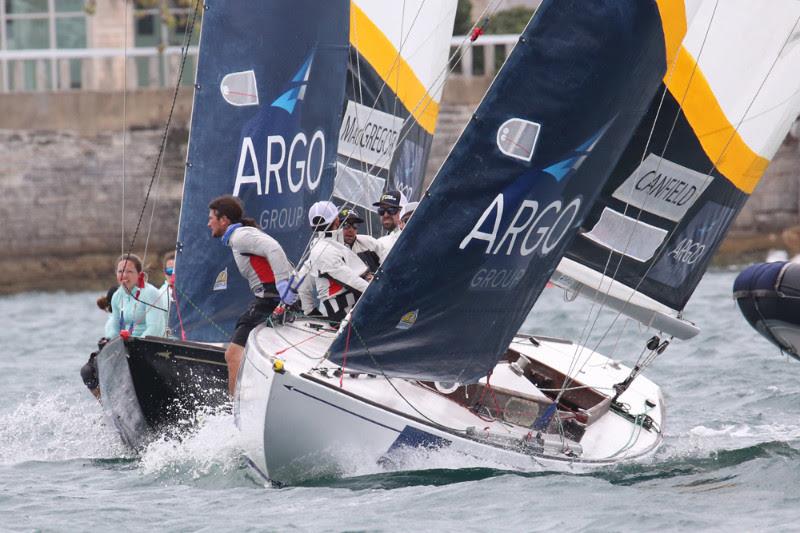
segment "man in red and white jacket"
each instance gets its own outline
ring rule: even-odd
[[[246,311],[240,316],[225,355],[228,366],[229,382],[229,393],[234,394],[238,371],[248,337],[251,331],[268,317],[281,301],[292,305],[298,296],[289,286],[293,268],[279,243],[257,227],[255,220],[245,217],[241,201],[233,196],[226,195],[214,199],[209,205],[208,226],[211,230],[212,237],[221,238],[223,243],[231,248],[235,262],[241,274],[248,282],[249,286],[255,297]]]

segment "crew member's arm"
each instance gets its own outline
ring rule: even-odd
[[[368,283],[365,279],[360,276],[368,270],[356,255],[356,259],[363,269],[354,270],[341,258],[337,261],[333,261],[327,262],[319,268],[320,273],[328,275],[338,282],[362,293],[366,290]]]
[[[315,307],[314,297],[313,293],[315,288],[312,276],[307,262],[302,265],[302,266],[296,275],[297,281],[302,280],[297,290],[301,305],[304,314],[309,315],[314,311]]]

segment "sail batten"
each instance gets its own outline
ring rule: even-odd
[[[545,1],[529,24],[379,272],[358,303],[347,326],[331,347],[330,358],[353,367],[406,377],[467,382],[483,376],[501,358],[555,268],[652,99],[667,69],[663,23],[655,1],[586,2]]]

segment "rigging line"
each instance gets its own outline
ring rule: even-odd
[[[142,258],[142,264],[146,263],[149,246],[149,242],[152,231],[152,228],[154,217],[158,202],[161,177],[163,172],[163,158],[159,165],[154,190],[154,196],[147,230],[145,240],[144,250]]]
[[[599,308],[585,341],[587,344],[601,313],[604,308],[612,287],[623,261],[623,256],[632,241],[634,231],[628,237],[624,248],[619,255],[613,274],[608,276],[608,268],[614,255],[614,250],[609,250],[607,261],[598,284],[598,291],[603,293]],[[659,169],[681,113],[682,106],[688,96],[689,88],[699,65],[699,61],[705,47],[716,13],[719,1],[716,1],[706,29],[696,60],[672,123],[671,127],[657,164],[656,171]],[[640,163],[644,161],[652,139],[668,89],[666,82],[645,146]],[[606,330],[595,345],[595,351],[597,350],[623,311],[618,311],[610,326]],[[625,304],[627,305],[654,263],[653,262],[628,298]],[[639,221],[649,198],[647,197],[635,220]],[[674,75],[674,67],[677,60],[677,54],[669,69],[668,76]],[[603,291],[599,290],[607,275],[609,279],[608,288]],[[622,214],[626,215],[630,206],[630,202],[625,202],[625,207]],[[583,338],[582,336],[579,350],[583,350]],[[622,332],[620,332],[617,344],[621,338]],[[594,312],[594,303],[590,312]]]
[[[790,32],[761,82],[756,92],[751,99],[736,127],[730,136],[722,151],[707,173],[704,180],[704,185],[714,179],[713,172],[719,162],[725,156],[725,151],[743,123],[748,113],[767,81],[785,48],[790,41],[792,35],[800,22],[800,16],[798,16]],[[652,261],[639,281],[633,291],[637,291],[656,262]],[[669,233],[661,247],[659,247],[659,252],[666,244],[677,229],[677,224]],[[724,229],[720,226],[714,233],[714,240],[716,241]],[[628,303],[633,296],[633,292],[628,298]],[[686,92],[688,94],[688,83]],[[697,62],[699,64],[699,56]],[[670,141],[668,137],[667,143]]]
[[[352,325],[352,329],[355,333],[362,345],[365,351],[370,358],[372,362],[390,386],[407,405],[420,416],[436,427],[442,429],[458,434],[464,434],[466,430],[461,430],[449,427],[433,420],[419,410],[399,391],[389,376],[387,376],[385,372],[374,357],[355,325]],[[352,324],[352,310],[351,312],[351,316],[348,322]]]
[[[185,35],[180,66],[178,74],[168,117],[166,122],[153,172],[138,219],[136,227],[130,242],[127,254],[130,255],[132,252],[151,193],[166,145],[167,138],[178,95],[185,66],[188,55],[189,45],[196,22],[199,10],[200,0],[195,0],[195,5],[191,23]]]
[[[199,315],[220,332],[220,333],[227,338],[231,337],[231,333],[222,328],[216,321],[205,313],[198,305],[194,303],[190,296],[180,288],[176,284],[174,288],[183,300],[189,303]]]
[[[121,248],[120,255],[125,254],[125,193],[126,171],[127,106],[127,95],[128,85],[127,80],[128,58],[128,6],[126,1],[122,4],[123,18],[123,36],[124,40],[123,45],[123,106],[122,143],[122,180],[121,203],[121,240],[120,242]]]
[[[398,145],[408,137],[411,128],[406,128],[407,123],[413,120],[414,115],[418,110],[424,113],[433,101],[429,95],[442,89],[447,79],[447,75],[451,73],[459,63],[461,59],[466,53],[467,48],[473,46],[473,43],[469,41],[469,36],[490,9],[494,10],[498,7],[501,0],[493,0],[493,3],[488,4],[468,33],[450,56],[445,66],[431,83],[425,95],[420,98],[410,112],[408,117],[404,120],[400,130],[406,129],[404,133],[398,140],[396,144]],[[371,166],[370,169],[384,161],[385,155],[378,158],[377,162]],[[452,60],[457,57],[456,61]],[[424,97],[428,94],[428,98]],[[419,106],[423,106],[421,110]]]
[[[406,40],[410,38],[411,32],[410,28],[408,35],[404,35],[405,11],[406,5],[406,1],[404,0],[402,4],[400,29],[401,43],[397,53],[398,61],[402,56],[402,49]],[[397,106],[400,88],[400,68],[396,69],[395,81],[396,87],[394,91],[394,97],[392,115],[397,116]],[[396,143],[392,150],[392,154],[391,158],[393,160],[397,147]],[[387,176],[387,185],[391,176]]]
[[[376,108],[383,91],[387,85],[387,80],[383,79],[379,90],[370,106],[370,109],[364,123],[368,123],[372,113]],[[404,39],[401,32],[400,45],[393,61],[385,78],[390,78],[402,57],[400,51],[404,44]],[[358,38],[356,38],[356,51],[359,83],[359,87],[363,90],[363,85],[361,81],[360,63],[361,57],[358,51]],[[414,26],[425,4],[425,0],[423,0],[417,11],[409,29],[409,33],[406,37],[410,36]],[[356,151],[355,146],[350,152],[344,164],[348,164]],[[374,165],[368,167],[366,172],[370,173]],[[363,92],[360,96],[362,106],[363,104]],[[364,148],[358,147],[359,154]]]

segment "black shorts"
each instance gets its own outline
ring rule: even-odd
[[[253,329],[267,320],[280,301],[278,298],[257,298],[251,302],[247,310],[241,315],[237,321],[235,330],[231,338],[231,342],[240,346],[245,346],[248,336]]]

